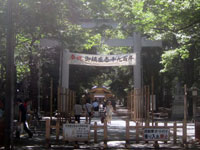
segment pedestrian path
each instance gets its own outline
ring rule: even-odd
[[[94,132],[92,129],[90,134],[91,136],[89,143],[79,142],[77,146],[79,147],[77,149],[129,149],[154,149],[154,145],[153,147],[154,142],[144,143],[146,142],[141,142],[137,144],[134,140],[135,138],[135,131],[131,131],[130,133],[130,137],[132,140],[130,143],[129,147],[126,147],[126,136],[125,138],[126,132],[126,119],[128,119],[130,114],[126,108],[121,106],[118,106],[117,111],[113,114],[113,118],[112,119],[111,124],[108,124],[108,137],[107,148],[105,148],[104,142],[103,139],[103,129],[98,129],[97,134],[97,143],[94,143]],[[19,140],[15,139],[14,143],[15,145],[15,149],[20,149],[18,150],[25,149],[30,150],[47,149],[45,146],[45,135],[44,124],[43,123],[43,127],[41,124],[41,128],[36,130],[34,134],[33,138],[29,138],[28,139],[26,135]],[[74,145],[75,143],[74,142],[70,143],[64,142],[62,140],[56,141],[55,133],[55,129],[52,133],[53,133],[51,137],[51,144],[52,144],[50,149],[76,149]],[[188,149],[200,149],[200,145],[198,142],[194,142],[194,124],[189,122],[188,126],[188,130],[187,132],[189,136],[188,140],[189,142],[187,150]],[[163,142],[159,142],[160,148],[161,149],[186,149],[179,143],[174,145],[173,142],[169,141],[168,144],[164,144]],[[93,117],[92,120],[91,125],[95,125],[94,124],[96,121],[98,126],[99,125],[104,126],[101,122],[100,117]],[[181,129],[178,133],[179,138],[181,138]],[[130,125],[134,125],[136,123],[132,121],[131,120]],[[61,135],[60,138],[62,137]]]

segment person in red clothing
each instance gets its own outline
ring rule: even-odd
[[[22,122],[24,130],[28,133],[29,137],[32,138],[33,134],[30,130],[28,126],[27,119],[27,110],[24,106],[24,104],[23,104],[21,99],[18,99],[17,101],[19,108],[19,118],[18,123],[21,124]],[[17,138],[21,137],[20,136],[20,134],[17,134],[18,137]]]
[[[30,123],[31,117],[33,113],[33,111],[31,111],[31,99],[27,98],[26,98],[23,104],[25,108],[27,111],[27,118],[26,118],[28,122],[29,123]]]

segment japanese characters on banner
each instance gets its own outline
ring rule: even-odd
[[[144,140],[149,141],[165,141],[169,140],[169,132],[170,134],[169,128],[161,128],[155,127],[151,127],[149,128],[144,128],[143,131],[143,136]]]
[[[87,54],[73,53],[69,53],[68,58],[68,62],[69,64],[80,65],[98,66],[114,66],[135,65],[136,63],[136,54],[134,53],[127,54],[115,55],[95,55]]]
[[[89,139],[90,129],[90,125],[88,124],[63,124],[63,137],[65,141],[88,141]]]

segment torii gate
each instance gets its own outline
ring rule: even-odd
[[[144,38],[142,38],[140,33],[133,32],[133,37],[130,37],[126,39],[110,39],[106,41],[104,41],[104,43],[110,46],[118,47],[125,46],[133,47],[133,52],[137,53],[136,54],[136,64],[134,67],[134,88],[139,89],[142,87],[141,81],[141,51],[143,47],[162,47],[162,41],[158,40],[156,41],[148,40]],[[103,19],[101,20],[81,20],[80,24],[82,27],[83,28],[91,28],[98,27],[104,25],[113,26],[111,27],[116,28],[118,25],[119,24],[111,20],[107,20]],[[62,76],[65,76],[66,80],[62,80],[61,79],[62,83],[61,85],[67,88],[69,87],[69,81],[68,83],[69,77],[69,65],[67,64],[63,64],[62,69]],[[66,60],[66,55],[63,55],[63,59]],[[68,52],[66,51],[64,51],[64,54]]]
[[[104,41],[104,43],[110,46],[117,47],[126,46],[133,47],[133,52],[136,53],[136,64],[133,69],[134,69],[134,89],[141,89],[142,85],[141,72],[141,52],[143,47],[162,47],[162,41],[158,40],[154,41],[145,39],[144,37],[141,37],[141,34],[136,32],[134,32],[132,37],[130,37],[126,39],[110,39],[106,41]],[[114,27],[112,28],[116,28],[118,24],[118,23],[115,22],[111,20],[82,20],[80,23],[83,28],[91,28],[98,27],[102,25],[108,25]],[[69,64],[65,63],[63,63],[62,66],[61,85],[66,88],[70,87],[69,86]],[[66,60],[68,51],[64,51],[63,54],[63,59],[62,61]],[[140,100],[142,100],[142,103],[139,105],[143,105],[143,102],[142,97],[139,97]],[[63,76],[65,76],[65,80],[62,79]],[[142,114],[142,109],[140,113],[139,111],[139,114]]]

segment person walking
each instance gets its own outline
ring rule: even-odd
[[[82,106],[80,104],[80,100],[81,99],[77,98],[76,103],[74,107],[74,108],[75,122],[76,120],[79,124],[80,122],[80,118],[83,111]]]
[[[113,109],[112,104],[111,106],[111,101],[108,101],[108,102],[105,109],[106,109],[106,119],[109,124],[111,124],[112,117]]]
[[[32,106],[31,102],[32,103],[31,99],[27,98],[25,99],[23,104],[25,109],[26,109],[26,119],[29,125],[32,119],[33,111],[31,109],[31,104]]]
[[[30,130],[28,126],[27,119],[26,121],[27,117],[27,110],[24,106],[24,104],[23,104],[21,99],[18,99],[17,101],[19,108],[19,117],[18,124],[21,125],[22,124],[25,131],[26,132],[28,133],[30,139],[31,137],[32,139],[33,134]],[[20,136],[19,132],[17,135],[18,137],[17,138],[21,137]]]
[[[88,117],[89,119],[89,123],[90,125],[93,111],[92,109],[93,109],[92,104],[90,104],[90,100],[89,97],[86,101],[86,105],[85,103],[84,108],[86,112],[86,122]]]
[[[105,109],[103,105],[103,102],[100,102],[99,107],[99,112],[101,120],[101,123],[104,123],[105,117],[106,116],[105,113]]]
[[[94,111],[98,111],[99,109],[99,104],[96,98],[93,103],[92,104],[92,105],[94,109]]]

